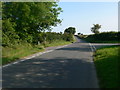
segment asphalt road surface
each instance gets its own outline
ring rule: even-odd
[[[93,59],[91,47],[89,44],[77,38],[77,42],[74,43],[62,48],[56,49],[55,50],[51,52],[45,53],[41,55],[28,60],[11,65],[3,68],[2,71],[2,87],[5,88],[99,88],[96,72],[95,67],[93,61]]]

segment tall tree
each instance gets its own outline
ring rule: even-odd
[[[51,28],[51,26],[57,26],[57,24],[61,23],[61,20],[57,18],[61,11],[62,13],[62,9],[59,7],[58,6],[56,2],[7,2],[3,3],[3,10],[2,17],[3,15],[2,19],[4,23],[3,26],[3,32],[4,34],[8,32],[9,31],[11,31],[12,34],[13,32],[19,36],[19,39],[26,40],[24,41],[30,42],[37,41],[39,34],[39,32],[47,30],[50,30]],[[11,25],[11,29],[6,26],[8,26],[7,24]],[[8,36],[9,38],[9,35]]]
[[[65,33],[71,34],[75,34],[76,30],[75,31],[75,27],[68,27],[70,28],[66,28],[64,32]]]
[[[91,29],[92,32],[96,34],[100,33],[99,32],[100,27],[101,29],[101,25],[97,24],[92,24],[94,25]]]

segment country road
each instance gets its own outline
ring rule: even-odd
[[[89,43],[85,43],[87,42],[81,40],[76,37],[77,41],[77,42],[61,48],[55,49],[53,51],[49,52],[43,54],[27,60],[7,66],[3,68],[2,69],[2,87],[5,88],[99,88],[98,81],[95,68],[93,61],[93,59],[91,47]]]

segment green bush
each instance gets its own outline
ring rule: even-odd
[[[68,41],[73,41],[74,40],[73,35],[74,34],[70,34],[64,33],[63,38],[63,40]]]

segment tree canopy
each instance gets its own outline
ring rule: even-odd
[[[75,34],[76,32],[76,31],[75,27],[68,27],[70,28],[66,28],[64,32],[65,33],[71,34]]]
[[[99,32],[100,27],[101,29],[101,25],[97,24],[93,24],[93,27],[91,29],[92,32],[96,34],[100,33]]]
[[[39,38],[38,39],[40,32],[42,32],[47,30],[49,31],[51,30],[51,26],[56,26],[62,22],[60,21],[62,20],[58,19],[58,15],[62,12],[62,9],[59,7],[58,6],[56,2],[6,2],[2,3],[2,13],[3,31],[3,44],[6,44],[12,42],[16,42],[20,40],[22,40],[26,41],[30,43],[37,42]]]

